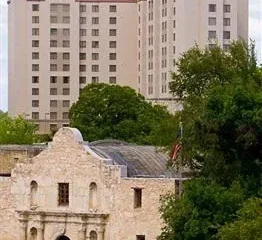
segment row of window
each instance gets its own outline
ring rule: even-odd
[[[109,76],[109,83],[114,84],[116,84],[116,76]],[[79,83],[82,84],[86,84],[86,77],[84,76],[80,76],[79,79]],[[51,76],[50,79],[50,83],[52,84],[56,84],[57,82],[57,77],[55,76]],[[36,84],[39,83],[39,76],[33,76],[32,79],[32,83]],[[91,77],[91,82],[93,83],[97,83],[99,82],[99,78],[98,76],[95,76]],[[63,82],[64,84],[68,84],[70,81],[70,77],[68,76],[64,76],[63,78]],[[32,90],[32,95],[39,95],[39,89],[37,88],[32,88],[35,90]],[[56,92],[53,90],[52,90],[52,93]],[[58,94],[51,94],[53,95],[57,95]],[[65,92],[66,94],[66,89]]]
[[[50,120],[57,120],[58,118],[58,113],[56,112],[51,112],[49,113],[50,117]],[[32,119],[35,120],[39,120],[39,112],[32,112]],[[69,118],[69,113],[67,112],[63,112],[62,115],[62,119],[64,120],[68,120]],[[34,107],[40,107],[38,106],[31,106]],[[32,101],[36,101],[38,100],[34,100]]]
[[[216,26],[217,24],[217,19],[214,17],[210,17],[209,16],[208,21],[209,26]],[[230,26],[231,24],[231,19],[229,18],[224,18],[223,21],[223,25],[226,26]]]
[[[217,37],[217,32],[213,30],[212,31],[208,31],[208,38],[211,39],[216,39]],[[227,40],[231,38],[231,34],[230,31],[223,31],[223,39],[227,39]]]
[[[32,88],[32,95],[36,96],[39,95],[40,91],[39,92],[39,88]],[[70,95],[70,89],[68,88],[63,88],[62,91],[62,95]],[[58,92],[57,88],[50,88],[50,95],[57,95],[58,93]]]
[[[70,100],[63,100],[62,103],[62,107],[66,108],[70,107]],[[58,101],[56,100],[50,100],[50,107],[55,108],[58,106]],[[39,100],[32,100],[32,107],[39,107]]]
[[[208,6],[209,12],[216,12],[217,10],[217,5],[215,4],[209,4]],[[224,4],[223,9],[224,12],[226,13],[230,13],[231,11],[231,5],[227,4]]]
[[[90,10],[94,13],[100,12],[99,11],[99,5],[93,5],[91,6],[92,10]],[[109,5],[109,12],[117,12],[117,6],[115,5]],[[80,12],[86,12],[87,10],[87,6],[85,5],[80,5]]]

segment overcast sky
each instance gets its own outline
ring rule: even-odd
[[[7,0],[0,0],[0,109],[7,111],[7,75],[8,77],[7,70],[7,3],[6,5]],[[262,0],[250,0],[250,38],[256,41],[258,59],[262,60]],[[189,1],[191,0],[184,0]]]

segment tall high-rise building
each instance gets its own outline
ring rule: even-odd
[[[148,100],[167,103],[170,99],[168,84],[171,79],[171,72],[175,70],[174,64],[179,55],[197,43],[202,47],[209,46],[218,43],[226,49],[231,41],[239,38],[248,39],[248,0],[9,0],[9,115],[23,114],[26,118],[35,120],[39,125],[39,132],[46,132],[68,124],[68,112],[70,107],[77,99],[82,88],[88,83],[101,82],[113,84],[127,85],[132,87],[144,95]]]

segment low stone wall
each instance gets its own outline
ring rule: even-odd
[[[0,176],[2,175],[6,175],[10,174],[16,163],[25,163],[29,162],[31,158],[37,155],[43,150],[46,148],[46,145],[0,145]]]

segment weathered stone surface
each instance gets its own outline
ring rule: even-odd
[[[76,131],[69,128],[63,128],[57,132],[53,140],[46,149],[30,161],[16,164],[12,171],[12,178],[0,178],[0,240],[23,239],[30,236],[30,229],[37,228],[38,240],[54,240],[63,233],[72,240],[80,240],[89,239],[90,231],[97,231],[98,240],[135,240],[137,235],[145,235],[146,239],[154,240],[160,232],[161,224],[159,210],[159,199],[161,195],[174,188],[174,179],[160,178],[121,178],[121,166],[106,164],[103,160],[86,152]],[[69,206],[58,206],[58,183],[69,183]],[[134,210],[134,188],[142,188],[142,207]],[[32,193],[30,185],[33,180],[38,184],[36,196],[36,205],[32,206],[30,201]],[[90,195],[90,183],[95,183],[97,187],[97,193],[96,197]],[[91,197],[95,203],[90,206]]]

